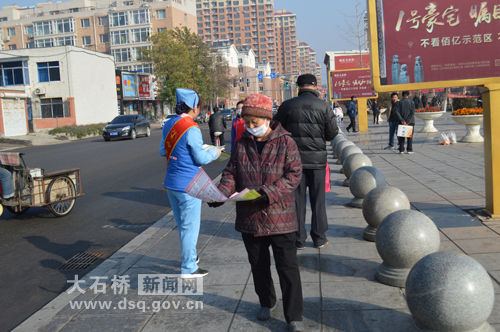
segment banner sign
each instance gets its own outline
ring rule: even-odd
[[[137,97],[136,80],[136,78],[135,74],[122,74],[122,84],[123,94],[124,98],[133,98]]]
[[[152,99],[151,91],[150,76],[149,74],[138,74],[138,76],[139,98],[144,99]]]
[[[361,68],[365,68],[370,66],[370,54],[362,54],[361,57],[358,53],[357,55],[335,55],[334,62],[335,70],[341,70]]]
[[[332,100],[345,100],[350,99],[351,96],[355,96],[358,98],[373,98],[377,96],[372,89],[372,85],[371,72],[369,68],[360,69],[337,71],[330,71],[330,83]]]
[[[500,1],[463,0],[417,0],[413,1],[387,0],[370,0],[375,1],[377,27],[380,85],[402,84],[500,77]]]

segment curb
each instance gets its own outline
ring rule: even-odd
[[[4,137],[0,138],[0,143],[7,144],[18,145],[33,146],[32,141],[28,140],[16,139],[5,138]]]

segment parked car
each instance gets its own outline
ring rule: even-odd
[[[161,124],[161,128],[163,128],[164,124],[170,119],[176,116],[175,114],[170,114],[166,116],[162,119]]]
[[[196,117],[195,121],[198,123],[203,123],[207,122],[207,117],[206,113],[202,112],[200,112],[200,114]]]
[[[107,125],[103,129],[103,137],[106,142],[114,138],[126,138],[135,139],[137,136],[142,135],[148,137],[151,135],[150,122],[141,115],[133,114],[131,115],[120,115],[116,117]]]
[[[234,112],[230,109],[223,109],[221,112],[225,121],[232,121],[233,119]]]

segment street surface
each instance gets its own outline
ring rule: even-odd
[[[0,265],[2,269],[0,276],[0,331],[9,331],[67,288],[67,279],[74,279],[74,274],[83,275],[96,266],[101,259],[85,270],[65,271],[57,269],[68,259],[89,249],[103,251],[106,258],[170,211],[167,197],[162,188],[165,170],[165,159],[159,156],[158,149],[161,138],[161,131],[153,128],[151,137],[140,137],[135,140],[104,142],[102,136],[63,144],[22,148],[14,151],[24,152],[28,167],[41,167],[47,172],[80,167],[84,196],[76,201],[74,209],[67,217],[54,218],[46,208],[31,209],[21,216],[15,216],[5,210],[0,219]],[[226,164],[216,162],[203,168],[212,178],[216,177]],[[201,124],[205,144],[210,142],[207,124]],[[229,143],[230,132],[225,135]]]

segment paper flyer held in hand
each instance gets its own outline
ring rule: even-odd
[[[229,159],[230,157],[231,156],[227,153],[223,151],[221,147],[219,147],[212,145],[204,144],[203,147],[206,150],[213,147],[218,148],[220,151],[221,149],[221,155],[215,160],[218,161],[224,161]]]
[[[215,184],[201,167],[197,174],[185,189],[187,194],[207,202],[244,201],[248,201],[253,200],[261,196],[257,191],[253,190],[245,189],[240,192],[235,193],[229,197],[227,197],[219,190]]]

